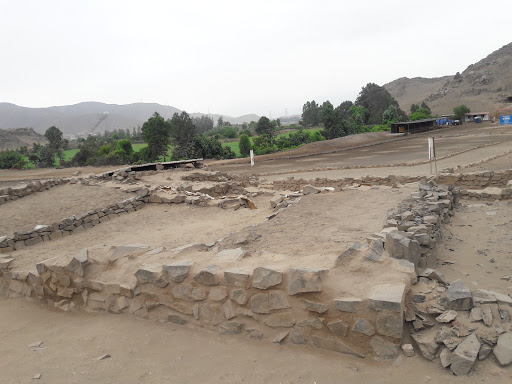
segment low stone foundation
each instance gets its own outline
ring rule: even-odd
[[[0,292],[10,297],[25,296],[53,303],[62,310],[75,310],[79,308],[96,311],[101,310],[116,313],[124,312],[147,318],[216,329],[223,334],[248,333],[252,338],[280,343],[287,339],[296,344],[304,344],[361,357],[374,353],[381,356],[397,353],[402,335],[405,309],[404,300],[408,287],[404,284],[383,284],[374,287],[368,297],[338,297],[328,289],[329,271],[324,269],[306,268],[291,268],[284,270],[276,267],[264,266],[249,270],[238,268],[222,270],[214,265],[199,269],[195,269],[193,260],[181,261],[168,264],[142,264],[132,276],[124,276],[122,282],[93,279],[90,275],[106,267],[113,268],[127,258],[151,252],[151,248],[143,244],[112,248],[104,266],[89,258],[89,250],[83,249],[74,256],[48,259],[24,271],[11,271],[8,266],[13,259],[8,257],[0,259]]]
[[[354,185],[358,186],[363,185],[374,185],[395,186],[398,184],[406,184],[416,182],[426,177],[422,176],[398,176],[390,175],[385,177],[369,176],[358,178],[348,178],[338,179],[318,178],[311,180],[289,178],[285,180],[279,180],[273,181],[272,186],[273,190],[284,190],[297,191],[302,189],[307,185],[312,185],[318,187],[329,187],[342,188],[348,186]],[[507,170],[464,173],[459,174],[451,173],[443,173],[433,176],[433,180],[438,184],[443,185],[450,185],[462,188],[480,189],[488,187],[493,187],[506,188],[509,181],[512,180],[512,168]]]
[[[37,181],[29,183],[23,187],[8,187],[0,189],[0,205],[7,203],[29,195],[36,192],[41,192],[62,184],[69,182],[69,179],[65,178],[59,179],[53,179],[41,181]]]

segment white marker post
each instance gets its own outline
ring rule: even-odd
[[[252,149],[251,148],[250,153],[251,167],[254,166],[254,153]]]
[[[434,137],[428,137],[428,156],[430,167],[430,172],[432,175],[432,160],[434,160],[435,167],[435,171],[437,174],[437,163],[435,151],[435,144]]]

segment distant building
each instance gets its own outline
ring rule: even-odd
[[[391,133],[406,133],[410,134],[430,131],[435,129],[442,128],[442,126],[438,125],[438,118],[427,119],[414,121],[400,122],[391,124]]]
[[[453,124],[453,119],[452,115],[441,115],[441,118],[438,118],[437,124],[442,126],[451,125]]]
[[[480,112],[476,113],[466,113],[465,116],[464,121],[467,122],[474,122],[489,121],[490,119],[490,113],[488,112]]]

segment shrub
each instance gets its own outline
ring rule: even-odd
[[[240,152],[242,157],[247,157],[250,155],[250,151],[252,147],[251,142],[248,135],[244,134],[240,136],[239,147]]]
[[[3,152],[0,152],[0,169],[8,169],[15,168],[21,169],[24,165],[24,162],[23,165],[19,168],[18,168],[24,161],[23,156],[19,153],[15,151],[11,150]]]
[[[195,137],[194,148],[194,157],[225,159],[235,158],[236,154],[228,147],[223,147],[219,140],[215,137],[209,137],[205,135],[199,135]]]

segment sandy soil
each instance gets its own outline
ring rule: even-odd
[[[50,190],[32,194],[0,206],[0,234],[9,235],[16,231],[33,229],[37,225],[50,225],[59,220],[74,214],[79,214],[115,203],[133,196],[114,188],[102,187],[84,186],[80,184],[71,185],[67,184],[54,187]]]
[[[266,180],[273,180],[284,179],[289,176],[297,178],[312,179],[317,177],[337,179],[347,177],[351,177],[355,178],[367,175],[385,177],[389,175],[414,176],[420,175],[427,176],[431,176],[430,166],[428,163],[414,166],[397,166],[372,168],[333,170],[319,169],[309,170],[298,170],[284,167],[282,171],[271,172],[263,175]],[[494,156],[499,156],[510,151],[512,142],[504,142],[504,143],[477,149],[455,156],[442,160],[437,161],[438,172],[446,168],[456,168],[460,166],[464,167],[469,164]],[[500,165],[499,169],[507,169],[512,167],[512,162],[507,164],[505,159],[502,163],[501,158],[492,161],[497,161]],[[487,161],[478,167],[480,171],[486,169]],[[460,172],[470,172],[473,168],[465,168]],[[431,168],[435,171],[434,163]],[[243,169],[237,172],[242,173]],[[320,163],[315,165],[321,166]]]
[[[77,167],[57,169],[53,168],[29,169],[21,171],[11,170],[0,170],[0,186],[5,186],[14,185],[20,181],[24,181],[40,179],[46,179],[68,177],[72,177],[73,172],[80,171],[84,174],[80,176],[85,176],[89,174],[95,174],[108,171],[120,167],[112,166],[105,166],[103,167]]]
[[[245,174],[256,173],[264,175],[281,174],[292,172],[314,170],[330,168],[351,167],[370,167],[391,164],[414,163],[427,160],[427,137],[423,135],[417,135],[405,140],[376,144],[370,147],[353,149],[327,154],[296,158],[284,158],[266,161],[260,161],[257,157],[253,168],[245,164],[227,163],[209,163],[208,167],[210,170]],[[447,159],[438,161],[438,170],[455,165],[464,165],[499,154],[510,151],[512,140],[512,133],[507,134],[493,131],[491,133],[458,135],[440,137],[436,138],[436,153],[439,158],[450,155],[456,152],[471,149],[470,151]],[[382,172],[377,168],[367,168],[356,172]],[[499,142],[503,144],[476,149],[475,148]],[[410,167],[401,167],[417,174],[418,169],[409,169]],[[429,171],[429,164],[420,167]],[[389,167],[394,170],[399,167]],[[340,171],[328,171],[335,173]]]
[[[387,211],[396,207],[398,202],[408,197],[412,187],[399,189],[382,188],[369,190],[347,190],[340,192],[304,196],[298,204],[292,206],[270,221],[265,220],[270,213],[270,196],[254,198],[258,210],[241,209],[237,210],[179,205],[151,205],[139,211],[122,216],[78,234],[39,245],[37,254],[30,248],[15,251],[14,267],[32,266],[37,262],[63,252],[73,253],[77,251],[77,243],[83,248],[89,248],[103,243],[106,247],[94,250],[95,257],[99,260],[106,260],[110,246],[138,243],[147,244],[154,248],[165,247],[167,251],[151,256],[143,256],[124,262],[122,268],[109,278],[119,281],[124,273],[131,277],[142,263],[168,263],[172,261],[194,259],[194,270],[213,264],[223,267],[234,267],[233,261],[216,258],[219,249],[215,248],[208,252],[186,251],[176,255],[172,250],[185,244],[215,241],[235,232],[259,234],[261,238],[244,246],[251,254],[237,262],[236,266],[250,269],[264,265],[331,268],[337,256],[356,241],[363,241],[366,236],[381,229]],[[366,210],[359,209],[363,204]]]
[[[493,160],[491,160],[482,164],[471,167],[464,169],[464,172],[473,172],[490,171],[494,171],[508,169],[512,168],[512,153],[507,155],[503,156]]]
[[[249,339],[247,335],[223,336],[211,331],[166,323],[158,323],[123,315],[80,313],[63,313],[34,302],[20,299],[0,299],[0,336],[2,340],[0,347],[0,381],[4,383],[30,383],[35,374],[42,374],[39,383],[63,384],[74,383],[159,383],[261,384],[266,383],[300,384],[369,383],[417,383],[448,384],[505,383],[510,381],[511,370],[498,368],[492,358],[478,364],[478,370],[465,377],[455,377],[451,373],[420,357],[404,358],[392,365],[388,362],[379,362],[292,344],[287,341],[282,345]],[[43,340],[44,349],[30,348],[26,346]],[[110,358],[98,362],[97,357],[110,353]]]
[[[260,342],[249,339],[247,335],[221,336],[211,331],[143,320],[125,315],[78,313],[64,313],[31,301],[0,298],[0,383],[29,383],[35,373],[42,373],[40,383],[122,383],[316,383],[470,383],[504,383],[512,380],[511,368],[498,368],[494,357],[479,363],[468,377],[457,377],[420,357],[400,358],[393,364],[348,356],[291,344],[279,346],[264,340]],[[124,263],[122,268],[101,271],[104,278],[134,278],[132,269],[144,262],[161,262],[179,258],[169,250],[188,243],[214,241],[236,232],[255,232],[263,236],[250,245],[251,256],[242,260],[240,265],[304,263],[309,266],[331,266],[333,258],[352,243],[381,228],[387,210],[393,208],[411,192],[409,185],[399,189],[352,190],[308,196],[269,222],[264,220],[271,212],[267,195],[254,198],[258,210],[241,209],[237,210],[179,205],[151,205],[139,211],[124,215],[75,235],[13,252],[15,269],[32,268],[36,262],[61,254],[75,254],[79,248],[105,245],[92,250],[89,257],[104,259],[111,245],[141,243],[156,247],[164,246],[167,250],[157,255],[135,258]],[[512,282],[500,278],[512,275],[511,245],[512,202],[498,202],[486,204],[463,200],[439,245],[439,260],[456,263],[439,267],[450,282],[460,277],[473,287],[512,293]],[[308,169],[348,164],[370,165],[424,159],[426,134],[376,146],[291,160],[284,158],[266,162],[262,167],[265,172],[232,162],[223,166],[215,163],[214,169],[239,173],[262,172],[271,180],[288,176],[310,178],[321,177],[347,177],[429,174],[429,165],[307,172]],[[57,219],[96,207],[111,189],[66,185],[0,206],[0,232],[7,216],[30,228],[53,212]],[[437,132],[438,155],[495,141],[504,143],[474,150],[439,162],[438,169],[464,165],[511,150],[512,134],[498,127],[467,125]],[[381,264],[365,263],[355,258],[330,271],[326,287],[355,295],[381,281],[406,277],[396,272],[396,260],[387,259]],[[67,176],[77,169],[61,170],[37,170],[24,172],[0,171],[0,181]],[[181,172],[163,172],[148,179],[153,184],[180,184]],[[214,259],[216,252],[196,252],[197,266],[222,263]],[[504,156],[484,164],[482,168],[505,167],[512,157]],[[44,341],[45,349],[35,350],[26,346],[37,341]],[[100,361],[94,359],[108,352],[113,357]],[[337,149],[343,140],[325,145]],[[112,188],[113,194],[128,195]],[[84,168],[81,172],[88,173],[92,168]],[[58,194],[71,187],[70,193]],[[72,211],[65,214],[58,207]],[[31,202],[31,198],[48,200]]]
[[[493,290],[504,293],[512,293],[512,239],[511,235],[512,227],[512,202],[497,202],[486,204],[469,200],[463,200],[462,205],[457,208],[451,224],[446,226],[445,237],[438,248],[439,268],[449,281],[453,281],[457,279],[463,279],[470,287]],[[454,262],[454,265],[440,265],[446,260]],[[511,281],[500,279],[506,276],[511,276]]]
[[[411,188],[394,189],[382,187],[380,189],[364,190],[353,190],[347,189],[341,192],[311,195],[304,196],[299,203],[290,207],[273,219],[245,231],[260,234],[263,238],[247,246],[255,255],[260,251],[266,252],[263,256],[250,258],[259,263],[263,262],[271,265],[292,265],[296,267],[313,267],[332,268],[337,256],[356,241],[363,241],[366,236],[382,229],[384,218],[388,210],[396,208],[398,202],[410,196]],[[252,262],[245,259],[241,262]],[[265,256],[269,252],[272,256]],[[362,205],[365,209],[361,210]]]
[[[192,206],[182,204],[176,205],[150,205],[141,210],[120,216],[80,233],[53,241],[38,244],[36,253],[31,247],[12,252],[16,259],[14,267],[35,265],[35,263],[65,252],[73,255],[80,248],[92,247],[96,245],[116,246],[128,244],[146,244],[154,248],[164,247],[170,250],[183,245],[191,243],[211,242],[251,225],[261,222],[271,211],[267,200],[261,204],[259,199],[255,199],[256,206],[268,206],[267,211],[263,208],[255,210],[243,209],[238,210]]]

